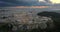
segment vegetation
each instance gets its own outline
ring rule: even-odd
[[[55,27],[53,30],[47,29],[50,30],[50,32],[52,31],[56,32],[60,32],[60,13],[53,12],[43,11],[45,12],[41,12],[36,15],[40,16],[51,17],[53,19]]]

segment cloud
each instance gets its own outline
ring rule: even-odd
[[[47,3],[49,2],[46,0],[45,1],[47,2],[38,2],[38,0],[0,0],[0,5],[1,3],[0,7],[3,6],[1,7],[6,6],[40,6],[44,5],[42,6],[47,5],[52,5]]]

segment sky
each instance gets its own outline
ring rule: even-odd
[[[50,0],[54,5],[54,3],[57,4],[57,3],[60,4],[60,0]]]
[[[0,0],[0,7],[12,6],[49,6],[53,4],[60,4],[60,0]]]

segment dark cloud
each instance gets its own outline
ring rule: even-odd
[[[47,3],[47,2],[49,1],[45,0],[46,2],[42,2],[38,2],[38,0],[0,0],[0,7],[9,6],[35,6],[46,5],[51,5]]]
[[[45,0],[46,2],[50,2],[50,0]]]

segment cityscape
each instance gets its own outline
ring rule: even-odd
[[[24,8],[24,9],[23,8],[22,9],[21,8],[3,8],[1,9],[1,14],[0,14],[0,23],[1,23],[1,25],[4,25],[7,24],[11,26],[12,25],[13,28],[11,28],[11,32],[13,31],[13,32],[17,32],[18,31],[18,32],[31,32],[31,30],[33,30],[33,29],[38,29],[38,28],[42,30],[46,29],[48,27],[48,25],[51,27],[49,29],[51,29],[52,27],[54,27],[54,24],[53,24],[54,22],[51,16],[47,17],[47,16],[39,16],[37,15],[39,12],[44,12],[44,11],[40,11],[38,9],[41,9],[41,8],[38,8],[38,9],[37,8],[32,8],[31,10],[29,10],[30,8]],[[42,32],[45,32],[45,31],[42,31]],[[44,8],[42,8],[43,9],[45,10]],[[36,11],[37,9],[38,11]],[[47,24],[48,23],[48,25]],[[26,30],[28,30],[26,31]],[[46,8],[47,9],[47,8]],[[28,11],[29,10],[29,11]],[[47,12],[47,11],[46,11]],[[43,14],[42,14],[43,15]],[[3,24],[2,23],[3,23]],[[10,31],[10,30],[9,30]],[[39,30],[40,31],[40,30]]]

